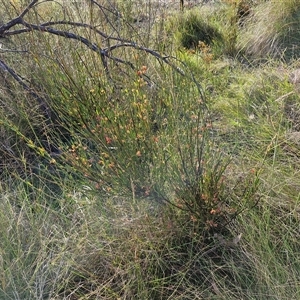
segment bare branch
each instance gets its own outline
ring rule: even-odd
[[[14,26],[18,24],[21,24],[22,18],[18,17],[10,21],[5,24],[4,23],[1,27],[0,25],[0,37],[6,37],[6,33],[5,32]]]
[[[51,21],[40,24],[33,24],[25,21],[23,17],[30,11],[39,0],[34,0],[23,10],[19,16],[0,27],[0,37],[6,37],[20,34],[28,32],[37,31],[41,33],[47,33],[69,39],[79,41],[92,51],[100,55],[101,61],[106,75],[109,80],[112,81],[112,77],[109,68],[109,61],[125,66],[129,66],[133,70],[137,70],[135,64],[113,54],[115,50],[125,48],[133,48],[134,50],[143,52],[150,55],[155,58],[161,63],[166,64],[181,75],[190,77],[192,81],[196,84],[204,101],[204,95],[201,87],[192,74],[188,74],[179,67],[178,63],[183,65],[185,70],[189,70],[183,63],[176,58],[171,56],[167,56],[155,50],[143,46],[133,41],[110,35],[102,31],[90,24],[65,20]],[[90,29],[105,40],[107,47],[103,48],[91,40],[81,35],[72,32],[68,30],[61,30],[54,27],[57,25],[68,25],[76,28],[81,27]],[[114,30],[114,28],[107,15],[108,12],[121,17],[117,10],[108,8],[101,5],[94,0],[90,0],[92,5],[93,4],[97,6],[108,20]],[[11,69],[10,74],[26,89],[27,89],[17,75]],[[10,30],[16,25],[23,25],[24,28],[14,30]],[[152,84],[151,80],[142,75],[142,77]],[[5,69],[4,64],[2,61],[2,69]],[[116,44],[110,45],[112,40]]]
[[[69,25],[77,27],[82,27],[92,29],[93,31],[101,36],[106,39],[114,40],[122,42],[130,42],[130,40],[112,36],[105,33],[97,29],[96,27],[89,24],[76,22],[68,21],[51,21],[53,22],[48,22],[41,24],[41,26],[45,26],[62,25]]]
[[[24,17],[26,13],[28,13],[31,8],[39,1],[37,0],[33,0],[23,11],[19,16],[19,18],[23,18]]]
[[[5,32],[14,26],[18,24],[21,24],[22,20],[25,15],[38,1],[39,0],[33,0],[21,13],[19,16],[8,22],[7,23],[0,26],[0,37],[4,37],[6,36]]]
[[[18,74],[4,62],[5,61],[0,60],[0,69],[2,69],[4,71],[9,73],[24,89],[24,90],[28,91],[31,96],[38,102],[44,114],[47,119],[50,119],[50,112],[48,107],[44,98],[39,96],[36,92],[25,83],[25,79]]]
[[[105,57],[113,61],[127,65],[134,69],[135,69],[133,63],[112,55],[112,51],[119,48],[130,47],[140,51],[143,51],[150,54],[160,60],[169,65],[183,75],[185,75],[183,71],[171,63],[168,56],[164,56],[154,50],[138,45],[134,42],[129,40],[111,36],[99,30],[92,25],[78,22],[66,21],[63,20],[59,21],[50,21],[39,25],[26,22],[23,18],[28,11],[38,2],[38,0],[34,0],[26,7],[18,17],[5,24],[0,27],[0,36],[5,36],[5,37],[33,31],[45,32],[62,37],[79,41],[93,51],[98,53],[101,57],[102,63],[107,75],[109,75],[108,65]],[[108,40],[112,40],[120,42],[116,44],[103,49],[88,39],[80,35],[64,30],[60,30],[50,27],[55,25],[70,25],[76,27],[82,27],[91,29],[102,37]],[[17,24],[22,24],[25,28],[12,31],[7,31]],[[94,0],[90,1],[102,10],[112,11],[102,6]]]
[[[60,30],[47,26],[41,25],[31,24],[21,19],[21,24],[25,26],[30,31],[34,30],[42,32],[45,32],[64,37],[64,38],[73,39],[79,41],[84,44],[93,51],[98,53],[101,57],[102,63],[107,75],[108,75],[108,68],[107,61],[103,58],[106,57],[114,61],[128,65],[133,69],[135,69],[133,64],[130,62],[117,57],[111,55],[112,51],[118,49],[118,48],[131,47],[137,50],[146,52],[157,58],[170,66],[182,75],[186,74],[178,67],[172,64],[169,59],[171,57],[162,55],[158,52],[154,50],[141,46],[134,42],[124,42],[116,37],[115,39],[122,42],[109,47],[104,49],[100,47],[96,44],[92,42],[88,39],[82,36],[72,33],[68,31]],[[81,26],[85,26],[85,24],[81,24]]]
[[[67,31],[58,30],[51,27],[44,26],[27,23],[27,22],[23,20],[22,19],[21,24],[28,28],[30,31],[34,30],[42,32],[47,32],[55,35],[64,37],[65,38],[77,40],[81,42],[87,46],[90,49],[95,52],[97,52],[102,55],[105,55],[104,51],[94,43],[93,43],[89,40],[88,39],[81,36]]]
[[[50,22],[46,22],[36,26],[44,27],[56,25],[71,25],[69,26],[88,28],[92,30],[96,33],[100,35],[102,37],[106,39],[127,43],[128,43],[132,42],[130,40],[112,36],[113,35],[108,35],[102,31],[101,31],[94,26],[84,23],[68,21],[52,21]],[[24,28],[16,30],[10,31],[5,32],[5,37],[7,37],[24,33],[32,31],[32,28]],[[17,23],[21,25],[22,22]]]

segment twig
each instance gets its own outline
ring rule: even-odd
[[[42,97],[41,97],[31,88],[26,84],[24,79],[5,63],[4,61],[0,60],[0,69],[2,69],[4,71],[9,73],[25,90],[29,92],[29,93],[39,104],[44,114],[47,119],[50,119],[51,115],[49,108],[46,103],[46,100]]]

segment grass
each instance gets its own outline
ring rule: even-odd
[[[245,49],[248,54],[251,54],[257,57],[275,56],[287,60],[296,59],[297,55],[297,47],[299,39],[298,33],[298,22],[297,22],[299,10],[299,3],[296,1],[290,0],[292,1],[286,1],[280,5],[275,5],[274,1],[263,2],[254,9],[251,17],[249,20],[249,24],[246,24],[244,28],[245,30],[241,32],[240,41],[240,45]],[[272,19],[272,23],[268,21]]]
[[[238,1],[223,1],[217,6],[199,5],[184,12],[160,9],[155,4],[136,1],[116,2],[98,1],[106,10],[89,4],[84,11],[79,4],[66,6],[57,2],[41,3],[26,16],[26,20],[35,23],[47,21],[50,13],[54,21],[63,18],[91,24],[117,38],[132,39],[145,49],[159,49],[158,53],[169,59],[170,64],[137,47],[119,47],[113,54],[135,66],[109,61],[107,69],[97,53],[75,40],[35,31],[1,40],[3,47],[22,50],[25,42],[27,52],[3,52],[1,58],[31,85],[27,92],[1,68],[0,120],[1,124],[0,279],[0,298],[7,299],[293,299],[299,298],[299,183],[299,97],[297,89],[289,80],[289,74],[297,67],[296,52],[288,52],[297,46],[297,32],[292,21],[299,12],[298,2],[248,1],[252,11],[241,27],[236,17]],[[56,28],[84,36],[103,48],[108,47],[108,38],[102,38],[91,28],[59,24]],[[5,3],[6,17],[15,15],[24,4],[16,0],[14,7]],[[289,24],[289,31],[279,24]],[[202,28],[209,37],[200,35]],[[193,37],[191,44],[183,42]],[[267,47],[260,52],[262,43]]]

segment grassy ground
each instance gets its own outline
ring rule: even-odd
[[[114,61],[105,69],[98,54],[77,41],[36,31],[1,39],[1,49],[25,50],[28,52],[1,52],[1,58],[24,78],[36,95],[26,91],[1,69],[0,120],[1,124],[0,247],[0,299],[300,299],[299,210],[300,193],[299,150],[299,88],[288,78],[299,65],[297,54],[299,25],[296,21],[300,8],[298,1],[221,1],[213,5],[185,6],[185,12],[143,1],[98,1],[107,9],[86,5],[85,11],[77,4],[64,7],[55,2],[41,4],[25,18],[34,23],[63,19],[88,23],[111,35],[128,39],[169,59],[168,63],[137,47],[122,47],[113,53],[120,58],[133,63],[134,67]],[[102,38],[89,28],[59,24],[58,28],[86,37],[104,49],[108,38]],[[4,22],[14,17],[22,6],[21,0],[12,5],[5,4]],[[42,96],[52,113],[50,120],[41,110],[34,95]],[[238,14],[242,6],[250,10],[244,17]]]

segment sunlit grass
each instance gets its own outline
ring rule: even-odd
[[[255,57],[260,57],[262,58],[268,56],[282,58],[286,60],[290,60],[296,58],[299,41],[299,26],[298,22],[299,14],[299,5],[298,1],[290,0],[278,2],[274,1],[263,1],[253,9],[253,12],[249,19],[248,24],[247,21],[244,28],[239,35],[239,44],[247,53],[252,55]]]

